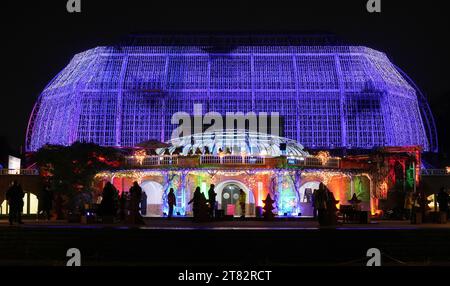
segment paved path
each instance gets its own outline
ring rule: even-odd
[[[340,224],[330,227],[320,227],[317,222],[311,219],[279,219],[272,221],[265,221],[252,219],[227,221],[203,222],[202,223],[194,222],[190,219],[181,218],[177,218],[170,220],[162,218],[146,218],[145,222],[145,226],[131,226],[120,223],[110,224],[90,224],[68,223],[65,221],[40,221],[25,219],[23,225],[14,224],[13,228],[19,227],[24,228],[114,228],[121,229],[136,228],[152,230],[152,229],[171,230],[192,230],[197,229],[220,230],[308,230],[327,229],[348,230],[352,229],[369,230],[404,230],[427,229],[448,229],[450,232],[450,223],[444,224],[430,223],[418,224],[412,224],[408,221],[393,221],[383,220],[373,221],[369,224]],[[4,219],[0,219],[0,227],[6,227],[10,228],[8,221]]]
[[[0,265],[65,265],[67,249],[75,247],[81,250],[84,265],[169,265],[173,266],[200,265],[245,265],[249,266],[356,265],[365,265],[367,258],[366,253],[369,248],[378,248],[382,253],[384,265],[450,265],[450,225],[430,224],[412,225],[406,221],[376,221],[366,225],[341,225],[334,227],[319,228],[317,222],[310,220],[278,220],[270,222],[252,220],[197,223],[184,219],[174,219],[170,221],[162,219],[146,219],[146,226],[136,227],[117,224],[112,225],[92,224],[69,224],[65,222],[38,222],[26,219],[23,225],[10,227],[5,220],[0,221]]]

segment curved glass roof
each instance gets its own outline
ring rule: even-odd
[[[284,136],[312,149],[356,148],[369,149],[376,147],[421,145],[425,151],[437,151],[436,133],[431,113],[424,98],[413,84],[390,61],[384,53],[363,46],[292,45],[278,45],[268,42],[268,45],[231,45],[229,49],[213,49],[209,46],[195,45],[136,45],[94,48],[75,55],[68,65],[51,81],[38,98],[28,124],[26,149],[33,152],[46,143],[68,145],[76,141],[96,143],[100,145],[130,147],[151,139],[167,142],[176,126],[170,122],[173,113],[182,112],[192,114],[194,104],[202,104],[204,112],[217,112],[224,115],[228,112],[257,113],[278,112],[284,123]]]
[[[283,154],[280,145],[284,143],[287,147],[283,155],[294,156],[304,156],[309,155],[302,145],[293,140],[277,136],[244,130],[228,130],[216,130],[212,132],[199,133],[188,136],[173,139],[167,142],[171,145],[165,148],[160,148],[155,151],[161,155],[166,153],[173,154],[177,149],[181,150],[180,155],[196,154],[197,153],[219,155],[222,153],[241,155],[248,155],[279,156]]]

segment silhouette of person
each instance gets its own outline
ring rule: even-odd
[[[317,213],[318,211],[316,202],[317,192],[319,190],[315,189],[314,189],[312,193],[311,200],[311,204],[313,208],[313,218],[316,219],[317,217]]]
[[[445,188],[441,188],[437,195],[437,201],[439,205],[439,209],[442,213],[443,212],[447,213],[449,209],[448,205],[449,199],[449,195],[446,191],[445,193]]]
[[[6,198],[8,202],[9,206],[9,222],[11,226],[15,220],[18,224],[22,224],[21,215],[24,203],[23,201],[24,193],[22,188],[18,182],[18,181],[14,180],[9,188],[6,193]]]
[[[199,213],[200,209],[201,199],[202,194],[199,186],[197,186],[193,194],[193,196],[191,200],[187,203],[189,204],[193,203],[193,208],[192,206],[194,220],[195,220],[199,218]]]
[[[55,210],[57,219],[61,219],[64,218],[64,214],[63,209],[65,202],[63,196],[59,193],[56,194],[55,203]]]
[[[102,196],[102,200],[100,205],[101,213],[102,216],[112,216],[116,215],[115,202],[114,197],[115,199],[117,191],[116,188],[109,182],[108,181],[103,189]]]
[[[215,216],[216,202],[216,198],[217,194],[214,189],[216,185],[212,184],[211,184],[209,189],[208,192],[209,211],[209,216],[212,218],[216,217]]]
[[[202,193],[200,194],[199,203],[199,219],[202,221],[206,220],[209,216],[209,209],[207,204],[207,200],[204,193]]]
[[[337,222],[337,217],[336,212],[337,214],[337,209],[336,204],[339,203],[339,200],[336,200],[333,193],[325,186],[325,188],[327,192],[327,207],[328,223],[332,225],[335,225]]]
[[[312,197],[313,193],[311,188],[306,188],[304,193],[303,202],[310,203],[312,202]]]
[[[127,202],[127,198],[128,196],[126,192],[124,191],[123,191],[119,199],[119,216],[121,221],[123,221],[125,220],[127,205],[126,207]]]
[[[146,192],[143,191],[142,193],[141,200],[140,204],[141,214],[145,216],[147,212],[147,196]]]
[[[239,191],[239,199],[238,199],[241,210],[241,218],[245,218],[245,214],[246,210],[245,211],[246,198],[246,194],[241,188]]]
[[[143,218],[142,217],[139,212],[139,206],[141,199],[142,193],[142,189],[139,185],[138,182],[135,181],[130,189],[129,194],[130,192],[130,212],[131,218],[133,223],[138,224],[144,224]]]
[[[37,216],[38,220],[41,213],[44,214],[47,220],[50,220],[51,215],[51,211],[53,204],[53,193],[50,189],[48,185],[45,185],[41,191],[38,196],[38,212]]]
[[[347,202],[352,206],[353,210],[358,211],[362,210],[361,209],[361,200],[358,199],[356,194],[355,192],[352,196],[352,198]],[[333,196],[334,198],[334,195]]]
[[[174,206],[176,205],[176,197],[174,193],[174,189],[172,188],[171,187],[167,198],[169,209],[168,216],[169,220],[173,215]]]
[[[317,210],[318,216],[318,220],[320,225],[323,225],[327,224],[327,217],[326,212],[328,204],[327,205],[328,197],[328,193],[324,184],[320,182],[319,187],[315,192],[314,195],[314,199],[315,209]]]
[[[411,219],[412,212],[414,201],[414,196],[413,192],[408,192],[405,196],[404,208],[405,212],[405,217],[407,220]]]

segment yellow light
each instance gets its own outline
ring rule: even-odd
[[[322,165],[326,165],[330,158],[331,157],[329,152],[327,151],[319,151],[317,155],[315,156],[321,161]]]
[[[431,210],[436,211],[435,207],[435,203],[434,198],[435,200],[435,196],[433,193],[431,196],[430,194],[427,198],[428,202],[429,200],[428,206]]]
[[[205,194],[206,196],[206,186],[207,188],[206,182],[201,182],[201,192]]]
[[[260,181],[259,180],[257,184],[258,196],[258,206],[263,206],[262,201],[263,198],[262,197],[263,193],[262,195],[263,189],[263,183]]]

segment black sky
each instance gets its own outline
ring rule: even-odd
[[[382,0],[382,14],[369,14],[365,8],[367,0],[321,1],[280,0],[266,1],[231,0],[227,1],[199,0],[171,1],[167,0],[153,1],[122,0],[118,1],[94,0],[82,0],[82,14],[70,14],[66,12],[66,0],[48,0],[44,1],[9,1],[1,6],[2,52],[3,71],[7,72],[3,78],[0,105],[0,137],[6,137],[12,147],[17,149],[24,144],[25,132],[29,116],[36,98],[45,86],[70,60],[74,54],[99,45],[114,44],[129,33],[138,32],[272,32],[277,33],[313,31],[330,32],[351,43],[365,45],[385,52],[395,64],[404,70],[427,95],[438,126],[440,149],[449,151],[449,141],[444,135],[449,122],[450,75],[449,71],[450,59],[448,42],[450,23],[448,13],[441,1]]]

